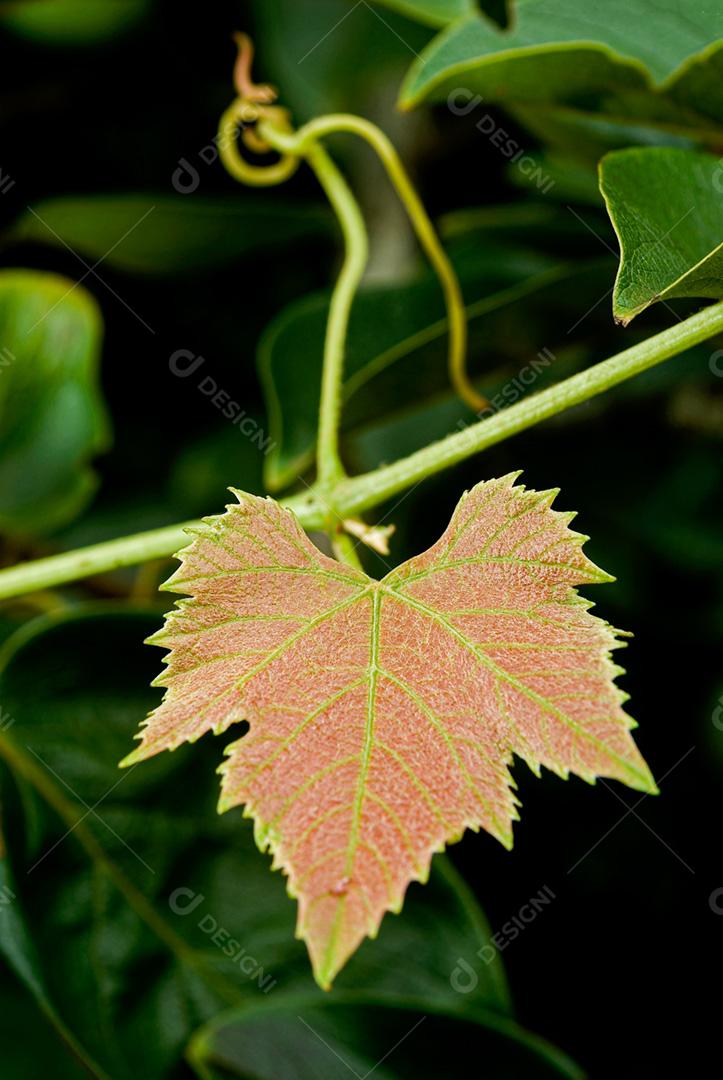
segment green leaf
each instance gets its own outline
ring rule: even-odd
[[[560,253],[560,248],[566,255],[570,249],[570,240],[584,240],[586,245],[574,244],[575,253],[588,254],[590,233],[568,210],[538,201],[529,200],[522,202],[463,207],[445,214],[439,221],[440,234],[448,241],[464,238],[470,243],[514,246],[523,243],[533,248]]]
[[[0,963],[0,1043],[2,1050],[3,1080],[27,1080],[31,1060],[33,1077],[51,1077],[55,1080],[88,1080],[89,1076],[104,1077],[99,1067],[93,1072],[83,1065],[76,1054],[64,1053],[60,1043],[47,1028],[43,1014],[29,993],[20,985],[4,965]]]
[[[603,6],[593,0],[518,0],[510,29],[504,30],[480,14],[454,23],[428,46],[411,68],[402,91],[402,104],[408,108],[426,99],[443,100],[455,89],[480,94],[488,101],[531,104],[537,107],[563,101],[594,112],[596,105],[624,116],[614,98],[595,102],[594,95],[609,95],[610,90],[632,98],[640,115],[654,116],[662,107],[651,102],[648,93],[653,87],[664,88],[671,98],[662,110],[667,120],[672,111],[685,115],[675,100],[677,85],[692,73],[707,86],[709,81],[700,75],[700,67],[719,63],[719,50],[713,47],[723,33],[723,9],[713,3],[692,6],[682,0],[670,5],[652,7],[647,0],[610,0]],[[685,117],[691,126],[705,126],[706,120]],[[690,107],[690,87],[686,83],[685,104]]]
[[[576,159],[545,152],[539,154],[531,153],[527,155],[528,160],[534,164],[529,173],[524,173],[511,164],[506,171],[511,184],[563,204],[572,202],[600,206],[601,198],[595,168]],[[542,188],[540,184],[540,178],[544,178]]]
[[[83,1063],[92,1075],[101,1076],[105,1075],[62,1021],[49,995],[42,970],[41,962],[33,943],[18,903],[18,889],[4,847],[0,854],[0,951],[10,971],[16,975],[42,1013],[68,1048],[73,1056]],[[4,1066],[7,1066],[6,1052],[12,1037],[11,1032],[5,1032],[3,1043]]]
[[[19,534],[45,534],[70,521],[85,505],[97,485],[89,460],[109,444],[109,426],[97,379],[102,330],[101,315],[91,295],[81,286],[53,274],[22,270],[0,271],[0,491],[0,532]]]
[[[68,247],[80,254],[126,272],[158,274],[192,274],[203,268],[225,264],[246,255],[326,232],[330,218],[326,211],[315,207],[293,206],[263,197],[204,197],[190,192],[206,166],[199,157],[189,161],[192,171],[181,164],[174,175],[180,185],[191,185],[184,196],[148,193],[65,197],[40,202],[21,216],[12,230],[12,238],[19,241],[33,241]]]
[[[613,258],[590,259],[599,243],[571,213],[546,206],[517,204],[518,214],[505,214],[505,234],[536,234],[542,243],[569,250],[570,262],[555,264],[536,254],[500,249],[496,235],[502,208],[460,211],[444,219],[444,230],[450,237],[468,233],[469,250],[476,252],[477,278],[468,278],[459,258],[454,258],[468,298],[469,366],[477,388],[487,397],[521,388],[516,376],[528,380],[530,364],[537,365],[540,340],[558,354],[570,341],[565,332],[599,300],[609,286]],[[471,423],[475,415],[455,394],[451,396],[446,364],[446,328],[437,281],[424,279],[403,285],[370,288],[359,293],[352,313],[345,365],[343,426],[344,444],[359,469],[370,468],[368,454],[363,465],[355,452],[358,434],[369,424],[383,426],[411,408],[429,405],[429,411],[405,422],[410,439],[392,440],[373,465],[388,462],[454,430],[458,422]],[[279,491],[294,483],[313,464],[319,397],[322,348],[328,297],[317,293],[289,306],[272,322],[261,339],[258,360],[274,445],[264,460],[264,480],[268,491]],[[487,277],[479,253],[488,251]],[[379,400],[385,402],[384,415],[380,417]]]
[[[254,423],[260,443],[240,433],[236,426],[228,425],[196,439],[189,440],[174,461],[167,487],[167,500],[174,507],[174,520],[204,516],[222,501],[228,490],[222,478],[228,470],[228,461],[233,461],[234,475],[243,478],[244,489],[256,494],[263,494],[262,463],[266,441],[261,417]]]
[[[620,244],[621,258],[613,298],[613,317],[624,325],[655,302],[676,297],[723,297],[723,164],[711,155],[670,148],[632,148],[607,155],[600,165],[600,186]]]
[[[189,1049],[189,1060],[203,1080],[252,1080],[348,1080],[348,1076],[366,1077],[373,1074],[381,1080],[445,1076],[462,1080],[470,1075],[470,1061],[484,1061],[484,1076],[490,1080],[534,1080],[556,1077],[582,1080],[583,1074],[573,1062],[553,1046],[530,1034],[510,1019],[490,1017],[488,1031],[475,1022],[441,1012],[429,1015],[421,1007],[385,1010],[370,1003],[348,1002],[336,995],[333,1000],[321,1003],[306,998],[272,1007],[262,1013],[228,1014],[210,1023],[195,1036]]]
[[[215,747],[195,746],[123,775],[115,766],[141,718],[159,697],[148,685],[156,658],[141,642],[158,624],[158,615],[89,606],[65,617],[43,617],[15,636],[0,656],[0,701],[14,723],[0,735],[0,752],[16,781],[3,777],[6,842],[16,881],[15,916],[27,926],[36,959],[33,977],[42,980],[61,1020],[115,1079],[170,1077],[193,1030],[225,1007],[261,1008],[290,994],[315,993],[302,944],[293,940],[293,908],[280,877],[272,877],[240,811],[220,817],[216,813]],[[403,915],[387,922],[376,942],[362,948],[338,981],[339,988],[390,1005],[421,999],[424,1008],[501,1015],[510,1011],[500,960],[485,965],[474,956],[489,940],[489,931],[475,902],[443,858],[425,889],[412,888]],[[450,982],[460,957],[469,958],[479,981],[472,994],[459,994]],[[1,948],[29,955],[28,935],[6,922]],[[31,989],[31,976],[15,964],[15,971]]]
[[[379,377],[385,376],[385,400],[389,407],[395,398],[416,396],[429,384],[435,389],[446,382],[445,350],[447,326],[438,281],[429,273],[406,282],[369,287],[360,291],[353,306],[346,349],[343,393],[345,404],[344,424],[352,425],[379,415]],[[264,462],[264,480],[269,491],[279,491],[296,481],[312,464],[317,424],[324,335],[328,308],[328,293],[318,293],[289,305],[268,327],[259,344],[258,364],[267,404],[270,434],[274,444]],[[459,248],[454,260],[469,305],[467,318],[473,321],[547,284],[561,270],[543,256],[513,248],[483,248],[477,239],[466,253]]]
[[[315,0],[311,3],[301,3],[297,0],[252,0],[253,19],[258,47],[258,71],[281,89],[283,104],[291,108],[296,124],[324,113],[346,111],[364,114],[379,107],[380,98],[388,100],[390,108],[410,58],[423,48],[431,36],[428,28],[408,22],[393,11],[380,12],[374,4],[365,2],[350,4],[348,0]],[[336,153],[346,153],[347,144],[342,140]]]
[[[611,99],[594,102],[595,111],[585,112],[566,103],[537,107],[533,104],[518,104],[508,107],[515,120],[524,127],[553,154],[575,161],[588,169],[596,187],[596,171],[600,158],[606,153],[629,146],[647,146],[664,145],[693,148],[708,141],[715,145],[721,138],[721,125],[702,128],[694,113],[679,116],[661,95],[645,94],[621,98],[613,110]],[[556,196],[558,180],[553,165],[551,193]],[[547,193],[548,187],[541,179],[538,189],[544,184],[543,191]],[[635,105],[637,100],[641,116],[636,116]],[[526,157],[534,157],[534,153],[526,153]],[[531,169],[530,174],[534,180],[535,172]]]
[[[84,45],[97,44],[116,39],[124,33],[134,28],[150,10],[150,0],[5,0],[0,6],[0,25],[33,42],[51,45]]]
[[[475,0],[376,0],[381,4],[411,18],[430,26],[437,27],[442,27],[457,19],[470,14],[476,11]]]
[[[399,410],[386,412],[383,416],[349,433],[344,444],[345,452],[356,472],[368,471],[417,451],[428,444],[476,421],[478,417],[453,391],[428,397],[424,402],[414,401]],[[591,359],[586,351],[576,348],[565,354],[540,353],[522,366],[506,365],[475,385],[490,401],[489,416],[530,393],[536,392],[572,374]]]

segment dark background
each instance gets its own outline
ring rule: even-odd
[[[709,1034],[702,1003],[715,985],[723,910],[714,912],[710,895],[723,884],[716,825],[723,760],[716,710],[723,687],[720,646],[723,623],[721,432],[706,413],[681,407],[685,386],[712,408],[722,392],[707,363],[713,344],[685,363],[674,360],[639,384],[509,441],[416,490],[393,517],[400,531],[391,556],[398,561],[436,539],[464,487],[519,467],[531,488],[561,487],[560,506],[579,510],[578,527],[591,536],[590,556],[618,579],[595,594],[597,612],[636,635],[622,655],[631,710],[640,725],[636,738],[662,789],[659,798],[643,797],[618,785],[532,777],[519,763],[515,771],[525,809],[511,854],[484,835],[468,836],[450,852],[497,930],[546,885],[557,897],[505,951],[504,958],[521,1022],[563,1048],[594,1077],[661,1075]],[[232,30],[251,29],[259,44],[258,76],[276,83],[298,118],[341,107],[371,116],[397,138],[432,213],[533,198],[511,183],[505,161],[467,118],[440,108],[403,116],[393,110],[397,85],[428,31],[384,12],[386,25],[362,5],[299,63],[313,38],[320,39],[349,8],[342,0],[268,0],[257,5],[224,1],[200,6],[158,2],[140,22],[104,42],[59,47],[3,32],[1,163],[16,183],[1,199],[4,265],[53,269],[77,280],[86,270],[77,257],[57,245],[14,241],[13,224],[26,207],[52,196],[110,191],[173,194],[171,179],[182,157],[198,166],[200,194],[251,197],[214,165],[199,160],[231,95]],[[290,301],[330,282],[337,251],[329,238],[318,238],[215,266],[181,267],[175,274],[125,274],[108,263],[84,279],[106,319],[103,384],[115,431],[114,447],[97,464],[103,483],[87,515],[53,543],[58,546],[121,534],[221,508],[227,484],[260,491],[260,462],[217,451],[225,469],[188,467],[194,448],[225,439],[223,419],[185,383],[169,373],[168,356],[181,347],[206,356],[215,377],[255,416],[265,414],[253,353],[263,326]],[[674,322],[675,313],[660,306],[626,331],[613,326],[608,297],[585,316],[592,302],[582,289],[567,288],[536,316],[525,342],[488,341],[489,355],[519,363],[544,347],[578,346],[586,363]],[[373,240],[401,260],[410,257],[406,229],[374,163],[345,144],[338,150],[371,216]],[[549,255],[610,259],[601,280],[611,286],[616,262],[591,232],[580,226],[573,238],[533,238]],[[313,179],[301,174],[283,190],[267,191],[265,198],[319,203]],[[614,250],[617,244],[602,208],[587,204],[574,208]],[[470,359],[473,372],[483,373],[489,357],[479,348]],[[533,138],[498,114],[524,146],[535,146]],[[153,334],[106,287],[144,317]]]

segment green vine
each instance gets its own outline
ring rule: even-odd
[[[338,219],[344,241],[344,261],[331,298],[325,343],[317,444],[317,479],[308,490],[283,501],[307,528],[328,530],[337,558],[358,566],[354,545],[343,526],[350,520],[356,535],[362,535],[365,527],[355,517],[448,467],[565,410],[583,402],[723,331],[723,302],[715,303],[676,325],[593,366],[387,466],[353,477],[346,476],[338,448],[345,344],[352,303],[366,267],[368,244],[363,217],[353,193],[320,140],[344,132],[361,137],[376,151],[404,205],[420,243],[440,279],[446,302],[449,328],[449,368],[451,381],[461,397],[477,411],[489,404],[472,388],[465,370],[466,315],[458,280],[423,206],[392,144],[378,128],[362,118],[340,114],[317,118],[294,132],[287,111],[273,104],[276,94],[270,87],[254,85],[250,77],[251,43],[239,34],[239,56],[234,74],[238,96],[221,117],[219,132],[220,155],[229,173],[244,184],[268,186],[285,182],[304,160],[313,169]],[[186,529],[198,523],[185,522],[45,558],[0,571],[0,598],[19,596],[103,572],[169,556],[187,543]],[[251,153],[277,153],[277,160],[267,165],[252,164],[240,153],[239,138]]]

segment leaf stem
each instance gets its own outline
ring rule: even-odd
[[[344,239],[345,254],[343,264],[332,293],[325,337],[317,445],[317,482],[321,488],[331,491],[344,472],[339,453],[339,428],[341,405],[341,392],[346,338],[352,303],[367,264],[368,244],[366,229],[359,205],[344,178],[324,148],[318,143],[310,146],[304,155],[323,188],[338,219]]]
[[[334,554],[338,561],[342,562],[356,569],[363,570],[363,567],[357,551],[356,545],[352,537],[345,532],[341,531],[336,533],[332,541],[332,545]]]
[[[219,125],[218,140],[222,161],[231,175],[241,182],[257,186],[280,183],[293,173],[303,157],[315,173],[336,215],[344,239],[344,260],[332,293],[326,330],[317,440],[317,483],[330,495],[337,481],[345,475],[339,452],[339,429],[345,348],[351,307],[368,261],[368,239],[361,209],[345,179],[321,144],[292,131],[285,110],[267,106],[263,108],[240,96],[225,110]],[[258,151],[274,149],[281,155],[276,165],[260,167],[248,163],[239,152],[238,137],[241,130],[245,140]],[[241,34],[238,65],[244,86],[248,85],[251,47],[247,38]],[[261,119],[256,130],[245,130],[244,125]]]
[[[393,464],[353,478],[343,478],[334,489],[334,508],[341,516],[353,516],[496,443],[595,396],[723,331],[723,301],[709,306],[680,323],[557,384],[441,440]],[[0,571],[0,598],[15,596],[172,554],[188,542],[187,527],[199,523],[188,522],[99,544]],[[284,501],[305,528],[326,528],[329,514],[327,499],[312,489]]]

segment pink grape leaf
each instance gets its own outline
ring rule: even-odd
[[[607,775],[645,792],[655,792],[655,783],[629,732],[635,725],[621,707],[626,696],[615,685],[611,651],[620,645],[615,631],[594,615],[573,587],[612,580],[583,555],[584,537],[568,529],[573,515],[551,510],[556,491],[534,492],[515,485],[517,474],[480,484],[462,498],[444,535],[430,549],[399,566],[379,581],[325,556],[309,541],[292,514],[273,501],[235,492],[239,502],[198,528],[166,587],[187,594],[150,641],[170,650],[166,669],[156,681],[168,690],[137,736],[142,743],[122,764],[130,764],[245,719],[249,732],[227,748],[219,810],[241,805],[254,820],[258,844],[288,876],[288,891],[299,900],[297,935],[307,943],[317,981],[325,989],[365,936],[375,937],[385,911],[399,912],[408,883],[427,879],[432,856],[469,829],[484,828],[510,848],[518,802],[509,768],[516,753],[538,774],[541,764],[565,778],[570,771],[590,782]]]

